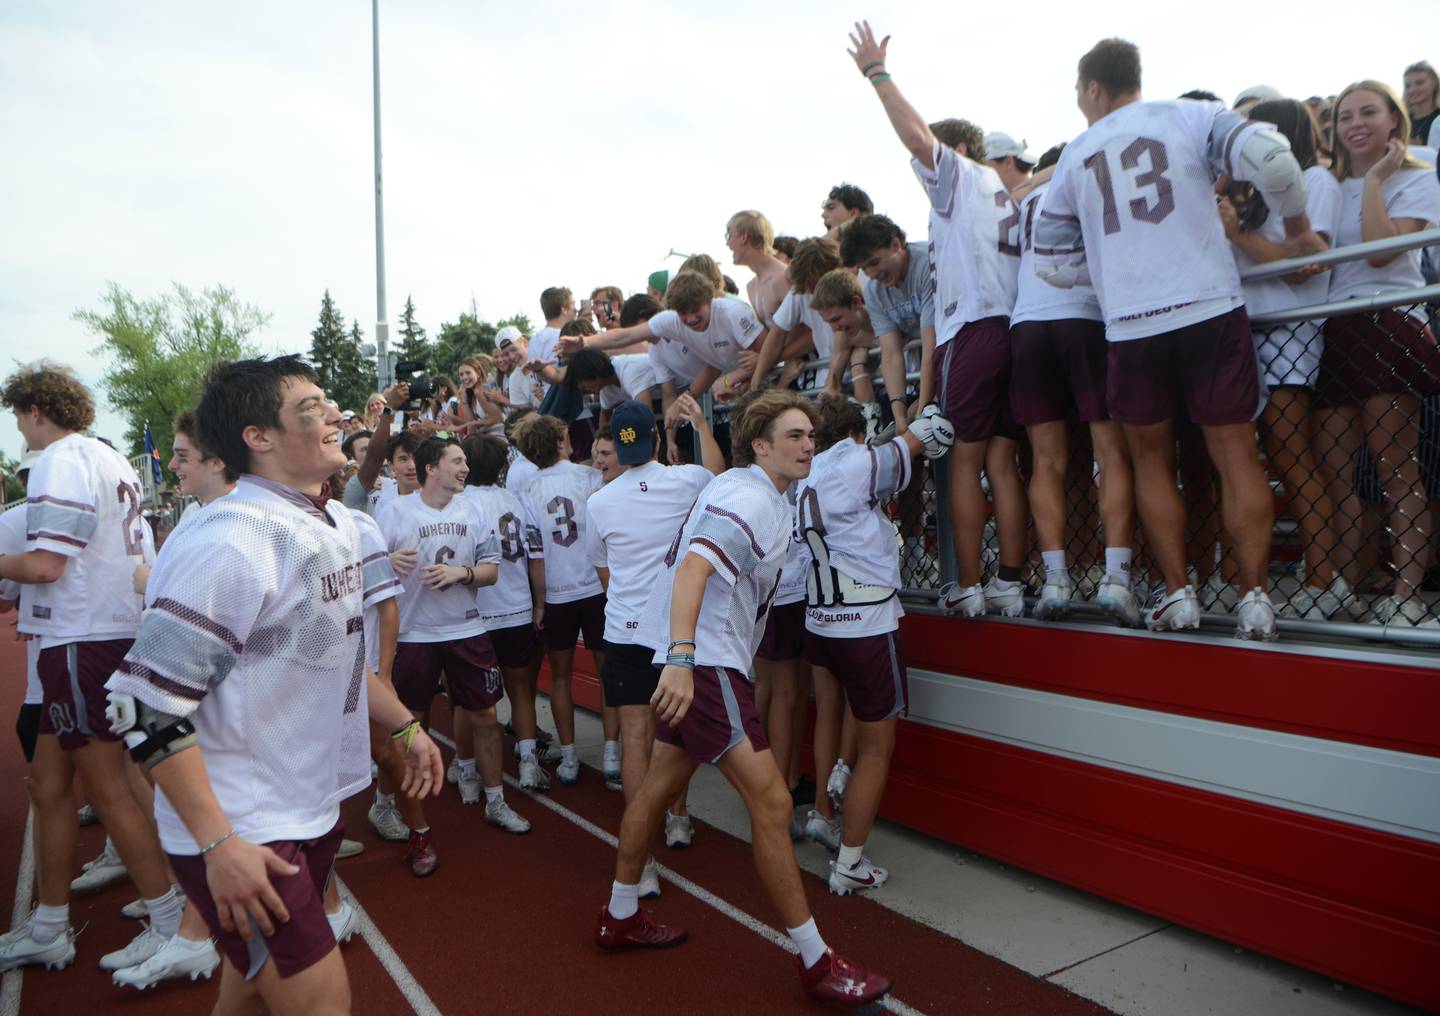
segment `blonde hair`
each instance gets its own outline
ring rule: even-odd
[[[765,253],[773,252],[774,229],[767,217],[757,210],[745,210],[734,214],[728,221],[726,228],[727,234],[744,236],[750,245]]]
[[[816,312],[837,308],[850,309],[854,304],[854,300],[858,298],[863,300],[863,290],[857,276],[851,271],[841,268],[827,272],[816,283],[810,305]]]
[[[1388,136],[1408,145],[1410,134],[1410,119],[1407,111],[1391,87],[1377,80],[1365,79],[1346,86],[1336,99],[1332,107],[1332,128],[1335,132],[1336,143],[1331,170],[1337,180],[1344,181],[1353,175],[1352,158],[1350,152],[1340,141],[1339,125],[1340,109],[1347,97],[1357,91],[1370,91],[1382,97],[1390,112],[1397,115],[1397,125]],[[1420,168],[1427,165],[1407,153],[1402,168]]]
[[[697,272],[712,282],[716,296],[724,295],[725,289],[724,275],[719,265],[713,257],[705,254],[696,254],[686,259],[680,267],[679,272]]]
[[[713,285],[705,276],[693,271],[680,272],[671,282],[666,292],[665,302],[667,308],[682,314],[691,313],[718,298]]]

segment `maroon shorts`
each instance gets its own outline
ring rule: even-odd
[[[1083,319],[1028,321],[1011,327],[1010,334],[1012,371],[1010,385],[1010,404],[1015,422],[1022,426],[1073,419],[1088,423],[1110,419],[1106,407],[1106,374],[1108,351],[1103,322]]]
[[[725,668],[698,666],[694,670],[694,697],[687,712],[676,728],[656,718],[656,740],[682,748],[695,764],[715,763],[747,736],[757,752],[770,748],[755,707],[753,686],[743,672]]]
[[[226,932],[222,926],[208,883],[205,859],[198,855],[167,855],[183,890],[202,916],[221,953],[249,980],[258,975],[268,959],[274,961],[277,974],[283,978],[298,974],[327,956],[336,944],[322,903],[342,836],[344,824],[338,823],[328,832],[316,839],[303,841],[275,841],[265,844],[282,858],[301,869],[294,875],[267,874],[272,886],[290,914],[287,922],[274,921],[275,933],[267,939],[252,922],[252,940],[247,943],[238,932]]]
[[[1251,422],[1260,410],[1259,370],[1248,315],[1242,306],[1214,318],[1168,332],[1142,338],[1108,343],[1107,407],[1112,418],[1121,423],[1144,425],[1173,419],[1180,415],[1182,404],[1191,420],[1200,426]]]
[[[408,709],[419,713],[427,710],[436,692],[443,671],[452,704],[466,709],[483,710],[494,706],[503,695],[503,678],[488,635],[481,634],[455,640],[432,643],[401,642],[397,645],[392,671],[397,696]]]
[[[1315,405],[1330,407],[1358,404],[1374,396],[1407,393],[1424,396],[1440,391],[1440,349],[1433,334],[1419,321],[1395,309],[1330,318],[1324,325],[1324,344],[1315,396]]]
[[[772,606],[768,612],[765,631],[756,654],[756,658],[770,661],[785,661],[803,658],[805,641],[805,602],[801,600],[794,603]]]
[[[811,664],[829,670],[842,685],[849,705],[855,717],[862,722],[878,722],[899,714],[908,708],[908,678],[899,632],[876,635],[842,638],[821,635],[806,629],[806,658]]]
[[[527,623],[522,625],[488,630],[487,633],[500,666],[513,669],[524,669],[533,665],[539,659],[541,647],[533,624]]]
[[[1018,438],[1020,433],[1011,416],[1008,390],[1011,376],[1011,358],[1007,318],[996,316],[968,323],[937,352],[936,381],[939,405],[954,427],[957,440],[968,443],[982,441],[994,436]]]
[[[539,631],[539,639],[546,649],[559,651],[574,648],[578,637],[582,632],[587,647],[603,652],[606,598],[602,593],[585,599],[559,604],[547,602],[545,606],[544,625]]]
[[[40,718],[39,733],[57,735],[60,749],[69,751],[83,747],[92,740],[117,741],[120,737],[112,733],[105,713],[108,703],[108,694],[105,683],[115,671],[133,643],[133,639],[77,642],[42,649],[36,665],[43,692],[43,708]]]

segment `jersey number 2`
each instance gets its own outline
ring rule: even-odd
[[[124,545],[127,556],[144,556],[143,532],[139,527],[145,524],[142,519],[140,506],[141,494],[139,486],[123,483],[117,484],[117,499],[120,504],[126,505],[126,512],[122,522]]]
[[[1135,187],[1155,187],[1154,203],[1142,196],[1128,201],[1129,212],[1134,219],[1154,224],[1161,222],[1174,210],[1175,204],[1172,181],[1164,174],[1168,167],[1168,154],[1164,142],[1139,136],[1120,153],[1120,165],[1123,170],[1139,169],[1141,155],[1148,156],[1149,169],[1134,175]],[[1084,160],[1084,166],[1093,173],[1101,193],[1104,234],[1109,235],[1120,231],[1121,225],[1107,153],[1102,149]]]

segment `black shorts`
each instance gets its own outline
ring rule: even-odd
[[[648,706],[655,691],[662,668],[652,662],[656,652],[649,647],[637,644],[611,643],[607,641],[604,645],[604,664],[601,676],[606,706]]]
[[[564,603],[545,603],[544,626],[539,631],[539,638],[545,649],[558,651],[573,650],[579,637],[583,634],[586,646],[603,650],[603,635],[605,623],[605,595],[601,593],[583,599]]]
[[[43,706],[41,703],[22,704],[17,717],[15,729],[27,763],[32,763],[37,742]]]

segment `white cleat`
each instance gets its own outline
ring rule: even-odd
[[[1309,585],[1301,585],[1280,610],[1280,616],[1311,621],[1324,621],[1347,611],[1349,603],[1355,598],[1344,578],[1338,575],[1327,589],[1318,589]],[[1348,612],[1343,619],[1349,619]]]
[[[1074,592],[1074,587],[1068,570],[1059,570],[1047,574],[1033,615],[1040,620],[1059,620],[1064,618],[1069,611]]]
[[[887,870],[873,864],[869,859],[862,856],[861,860],[852,868],[842,868],[837,861],[831,860],[830,865],[829,888],[832,893],[843,896],[860,891],[879,888],[888,880],[889,874]]]
[[[556,775],[562,785],[574,785],[579,782],[580,774],[580,764],[577,757],[568,761],[562,760],[556,768]]]
[[[960,587],[953,582],[946,585],[940,592],[938,604],[942,611],[968,618],[982,617],[986,611],[986,595],[984,587],[978,584],[970,587]]]
[[[1432,631],[1440,629],[1440,618],[1430,612],[1425,603],[1418,595],[1402,600],[1394,595],[1376,603],[1375,612],[1378,617],[1383,617],[1383,622],[1387,629]]]
[[[1257,586],[1248,592],[1240,602],[1236,611],[1237,619],[1236,637],[1244,640],[1273,641],[1277,638],[1276,611],[1265,590]]]
[[[368,813],[369,822],[382,839],[392,842],[403,842],[408,841],[410,834],[409,828],[401,817],[393,800],[388,802],[377,799],[372,805]]]
[[[987,612],[1010,618],[1023,617],[1025,606],[1024,600],[1025,586],[1016,582],[1011,589],[1002,592],[996,588],[996,580],[992,579],[984,588],[985,608]]]
[[[642,872],[638,887],[638,894],[640,899],[652,899],[660,896],[662,892],[659,877],[657,862],[652,857],[647,862]]]
[[[673,849],[682,849],[687,848],[692,844],[694,832],[693,824],[689,815],[675,815],[667,811],[665,817],[665,842],[667,847]]]
[[[459,792],[462,804],[471,805],[479,803],[482,797],[482,780],[477,770],[466,773],[462,771],[458,783]]]
[[[343,943],[349,940],[357,931],[358,919],[357,910],[346,900],[342,899],[340,907],[335,913],[327,913],[326,918],[337,943]]]
[[[102,956],[99,962],[101,969],[114,972],[125,968],[137,966],[151,959],[170,939],[161,934],[150,924],[146,924],[141,932],[125,947]]]
[[[129,873],[110,839],[107,838],[103,850],[97,857],[83,865],[81,874],[70,883],[71,891],[78,894],[86,894],[98,892],[112,884],[126,878]]]
[[[1195,629],[1199,627],[1200,619],[1200,607],[1193,587],[1187,585],[1160,600],[1156,605],[1147,611],[1146,626],[1153,631]]]
[[[836,811],[841,810],[844,798],[852,772],[849,766],[842,760],[837,760],[827,779],[826,790]]]
[[[150,957],[139,964],[115,970],[111,980],[117,985],[143,990],[165,980],[187,978],[192,982],[202,978],[209,979],[220,963],[220,957],[212,939],[207,939],[197,942],[184,939],[177,934],[169,939]]]
[[[1115,621],[1124,626],[1137,628],[1144,626],[1138,599],[1130,585],[1124,578],[1107,573],[1100,581],[1093,602]]]
[[[827,819],[817,811],[812,809],[808,812],[804,828],[805,837],[822,846],[832,853],[838,852],[841,841],[841,822],[838,816],[832,819]]]
[[[521,757],[519,764],[519,784],[522,789],[533,791],[547,791],[550,787],[550,779],[534,754]]]
[[[73,929],[68,927],[49,941],[38,941],[33,934],[33,915],[16,928],[0,937],[0,971],[11,971],[27,965],[43,966],[48,969],[62,969],[74,961],[76,954]]]
[[[452,756],[446,768],[445,778],[447,783],[452,785],[456,785],[460,782],[461,772],[458,757]]]
[[[485,809],[485,820],[489,823],[497,826],[510,833],[517,834],[529,833],[531,826],[531,822],[513,810],[505,800],[501,797],[487,803]]]

